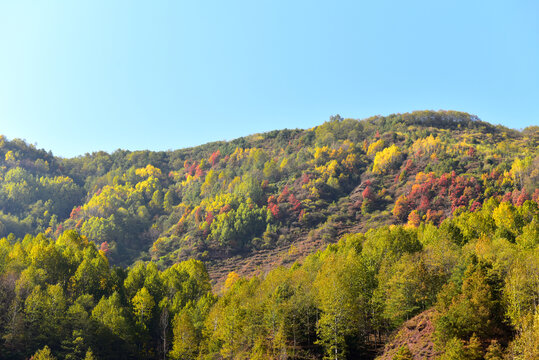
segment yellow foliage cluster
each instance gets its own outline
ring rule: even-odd
[[[139,192],[147,195],[148,196],[152,194],[153,194],[153,192],[157,190],[159,184],[159,180],[153,176],[149,176],[146,180],[140,182],[135,185],[135,189]]]
[[[511,170],[512,178],[517,185],[518,183],[521,188],[522,186],[523,178],[531,164],[532,164],[532,159],[531,157],[527,157],[523,159],[521,159],[517,157],[514,161],[512,165]]]
[[[346,158],[342,161],[342,165],[350,171],[351,171],[356,167],[358,162],[358,158],[356,154],[348,154]]]
[[[217,183],[220,178],[221,173],[212,169],[207,172],[204,181],[201,187],[201,195],[205,195],[209,194],[213,186]]]
[[[314,148],[313,155],[315,163],[319,164],[324,163],[332,159],[343,159],[346,155],[355,151],[356,145],[352,142],[348,140],[344,140],[338,148],[330,148],[329,146],[317,147]]]
[[[251,161],[257,161],[261,158],[265,156],[266,156],[266,154],[264,150],[259,148],[248,148],[246,149],[237,147],[235,150],[230,156],[230,160],[234,162],[239,162],[245,159],[247,159]]]
[[[376,154],[374,159],[373,172],[379,174],[384,172],[398,161],[401,157],[402,153],[398,147],[394,144],[377,153]]]
[[[324,165],[316,167],[315,170],[322,175],[324,175],[328,177],[331,176],[335,176],[337,171],[338,162],[336,160],[332,160],[330,161]]]
[[[160,177],[162,174],[161,169],[157,168],[150,164],[149,164],[144,168],[140,168],[135,170],[136,175],[144,178],[152,176],[155,177]]]
[[[417,156],[425,155],[429,155],[437,152],[442,146],[441,142],[439,138],[435,138],[431,135],[425,138],[418,139],[413,143],[411,149],[413,154]]]
[[[55,176],[54,178],[44,177],[40,177],[39,181],[43,184],[49,183],[47,184],[73,184],[73,179],[67,176]]]
[[[378,152],[383,149],[385,144],[383,140],[381,139],[379,139],[379,140],[369,145],[367,152],[367,155],[370,156],[374,155]]]
[[[88,212],[90,215],[95,216],[107,217],[116,209],[120,206],[122,206],[125,201],[130,195],[134,189],[131,187],[126,185],[122,186],[114,186],[107,185],[102,188],[100,192],[94,195],[82,208],[84,212]]]
[[[236,187],[241,183],[241,178],[238,176],[237,176],[229,183],[227,191],[232,192],[233,192]]]
[[[224,291],[226,291],[230,289],[239,279],[240,281],[240,276],[235,272],[233,271],[228,274],[224,284]]]
[[[313,150],[313,164],[315,164],[315,171],[321,175],[311,180],[306,184],[301,187],[309,190],[310,196],[315,197],[319,197],[319,190],[316,188],[325,183],[331,187],[338,188],[341,181],[345,181],[348,176],[344,173],[344,169],[351,171],[357,167],[359,161],[356,144],[348,140],[344,140],[337,148],[331,148],[327,146],[317,147]]]
[[[14,155],[13,151],[9,150],[5,155],[5,161],[9,163],[12,163],[16,161],[15,155]]]
[[[202,200],[201,205],[208,212],[217,212],[224,206],[228,204],[235,206],[237,206],[241,199],[237,195],[229,193],[223,193],[211,198],[206,198]]]

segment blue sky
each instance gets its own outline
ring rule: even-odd
[[[99,150],[112,151],[119,148],[162,150],[179,148],[281,128],[307,128],[320,124],[335,114],[355,118],[426,109],[449,109],[470,112],[489,122],[519,128],[539,124],[539,2],[535,1],[244,1],[0,1],[0,132],[10,138],[19,137],[61,156],[73,156]]]

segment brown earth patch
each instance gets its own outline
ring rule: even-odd
[[[433,339],[434,326],[432,322],[432,316],[435,310],[431,309],[423,312],[408,321],[397,331],[392,340],[387,343],[382,354],[376,360],[391,360],[401,346],[406,345],[412,353],[415,360],[424,360],[433,359],[441,353],[435,351]]]

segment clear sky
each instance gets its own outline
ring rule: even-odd
[[[0,1],[0,132],[10,138],[18,137],[61,156],[73,156],[99,150],[138,149],[162,150],[179,148],[281,128],[307,128],[320,124],[335,114],[356,118],[426,109],[460,110],[478,115],[482,120],[515,128],[539,124],[539,0],[495,1],[383,1],[260,1],[178,1],[69,1]]]

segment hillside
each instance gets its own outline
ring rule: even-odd
[[[423,111],[357,120],[332,117],[329,122],[308,130],[281,130],[169,152],[136,151],[99,152],[70,159],[56,157],[20,140],[0,139],[0,309],[0,359],[96,359],[375,359],[526,359],[539,357],[539,126],[518,131],[492,125],[464,112]]]
[[[383,354],[375,360],[391,360],[396,357],[399,351],[402,353],[408,350],[415,360],[427,360],[434,359],[441,353],[435,350],[434,337],[434,326],[431,318],[433,314],[433,310],[427,310],[407,321],[398,330],[394,336],[384,348]]]
[[[101,152],[70,159],[61,159],[18,140],[9,141],[4,138],[0,144],[0,236],[12,233],[18,237],[40,233],[56,237],[66,229],[74,229],[99,245],[107,248],[112,263],[128,265],[139,259],[156,261],[161,268],[192,257],[217,265],[231,256],[244,257],[254,252],[288,248],[299,239],[311,239],[314,245],[331,242],[342,229],[368,229],[383,224],[417,222],[423,219],[437,224],[455,212],[477,208],[489,197],[497,195],[531,198],[539,181],[539,176],[536,172],[539,132],[532,128],[520,132],[489,124],[465,113],[424,111],[358,120],[334,117],[327,123],[309,130],[285,130],[253,135],[228,142],[211,143],[194,148],[165,152],[136,151],[132,152],[119,150],[111,154]]]

